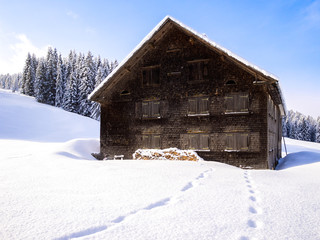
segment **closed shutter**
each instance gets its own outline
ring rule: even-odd
[[[150,115],[149,106],[149,102],[142,102],[142,117],[145,118],[149,117]]]
[[[153,135],[152,138],[151,147],[154,149],[159,149],[161,148],[160,141],[160,135]]]
[[[201,97],[203,98],[199,98],[199,113],[202,114],[208,114],[209,112],[209,98],[207,97]]]
[[[150,104],[152,108],[151,111],[152,111],[151,116],[154,117],[160,117],[160,103],[159,101],[156,101],[148,103]]]
[[[240,94],[239,99],[239,111],[242,112],[248,112],[248,108],[249,102],[248,94]]]
[[[235,150],[234,143],[234,135],[232,134],[226,134],[225,139],[225,149],[228,150]]]
[[[234,96],[230,95],[232,96],[226,96],[225,99],[225,112],[233,112],[235,111],[234,106]]]
[[[143,135],[142,138],[142,148],[144,149],[148,149],[150,146],[150,142],[149,135]]]
[[[243,151],[247,151],[249,146],[249,139],[248,134],[237,134],[237,150]]]
[[[197,102],[195,98],[191,98],[189,99],[188,100],[188,106],[189,104],[188,109],[188,114],[197,114]]]
[[[200,140],[200,145],[199,149],[205,150],[209,150],[209,135],[203,134],[199,134]]]
[[[190,144],[189,143],[190,149],[194,150],[198,149],[199,143],[198,144],[199,138],[196,136],[198,135],[193,134],[189,136]]]

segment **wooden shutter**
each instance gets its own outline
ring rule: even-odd
[[[209,112],[209,98],[207,97],[203,97],[199,98],[199,113],[202,114],[208,114]]]
[[[153,135],[152,138],[151,147],[154,149],[158,149],[162,148],[160,146],[160,135]]]
[[[228,95],[230,96],[225,96],[225,112],[233,112],[235,111],[234,106],[234,96],[232,95]]]
[[[239,97],[239,107],[238,111],[243,112],[248,112],[248,108],[249,102],[248,94],[244,93],[245,94],[240,94]]]
[[[150,116],[149,111],[150,113],[149,108],[149,102],[142,102],[142,117],[144,118],[148,118]]]
[[[209,150],[209,135],[205,134],[199,134],[200,140],[200,144],[199,149],[205,150]]]
[[[154,117],[160,117],[160,101],[154,101],[149,103],[151,106],[151,116]]]
[[[234,135],[232,134],[226,134],[225,139],[225,149],[228,150],[235,150],[234,143]]]
[[[190,142],[189,147],[189,149],[195,150],[199,148],[198,145],[199,147],[199,139],[197,135],[195,134],[190,134],[189,139],[189,144]]]
[[[150,148],[150,142],[149,135],[143,135],[142,138],[142,147],[143,149],[147,149]]]
[[[188,101],[188,106],[189,104],[188,109],[188,114],[197,114],[197,99],[195,98],[189,98]]]
[[[248,134],[243,133],[239,133],[236,138],[237,142],[237,150],[243,151],[247,151],[249,146],[249,138]]]

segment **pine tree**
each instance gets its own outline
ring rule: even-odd
[[[319,143],[320,143],[320,117],[317,118],[316,131],[316,142]]]
[[[66,77],[66,67],[62,60],[61,55],[59,55],[58,62],[57,70],[56,89],[55,106],[58,107],[62,107],[63,105],[63,98],[65,89]]]
[[[64,104],[63,103],[63,108],[68,111],[72,112],[77,113],[79,108],[78,105],[78,101],[79,95],[78,97],[78,93],[77,75],[76,69],[73,71],[72,71],[68,78],[65,92],[63,100]]]
[[[84,66],[81,76],[80,83],[80,96],[79,94],[80,106],[79,113],[84,116],[91,116],[92,101],[91,103],[91,101],[87,99],[88,95],[93,91],[95,84],[95,77],[96,69],[91,52],[88,52],[88,53],[85,59]]]
[[[46,101],[46,95],[47,89],[46,91],[47,86],[46,69],[46,64],[44,59],[40,59],[38,63],[38,64],[36,72],[35,91],[35,95],[36,99],[38,102],[45,103]]]
[[[57,68],[57,62],[58,60],[57,51],[56,49],[52,50],[53,49],[49,47],[47,55],[46,73],[46,77],[47,87],[45,95],[46,103],[50,105],[55,105],[56,88]]]
[[[310,125],[308,121],[305,117],[304,115],[301,120],[301,140],[307,141],[311,141],[310,130]]]
[[[98,102],[92,102],[91,109],[91,115],[90,117],[96,120],[100,121],[101,110],[100,105]],[[105,72],[106,72],[103,67],[104,66],[100,66],[97,72],[95,80],[95,88],[103,81]]]
[[[34,96],[35,95],[34,90],[35,72],[34,65],[30,53],[28,53],[25,65],[23,72],[22,79],[22,93],[30,96]]]

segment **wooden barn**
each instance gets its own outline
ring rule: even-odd
[[[113,159],[114,155],[123,155],[127,159],[132,159],[132,154],[138,149],[142,148],[161,149],[173,147],[181,149],[194,149],[203,159],[217,161],[245,168],[273,169],[281,156],[282,118],[285,114],[285,104],[277,78],[263,70],[239,57],[200,34],[171,17],[167,16],[158,24],[126,58],[92,93],[88,98],[101,104],[101,124],[100,155]]]

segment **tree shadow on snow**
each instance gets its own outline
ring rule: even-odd
[[[283,170],[289,168],[315,163],[320,162],[320,153],[307,151],[300,151],[302,152],[291,153],[289,154],[285,157],[281,159],[277,167],[276,166],[276,170]]]

